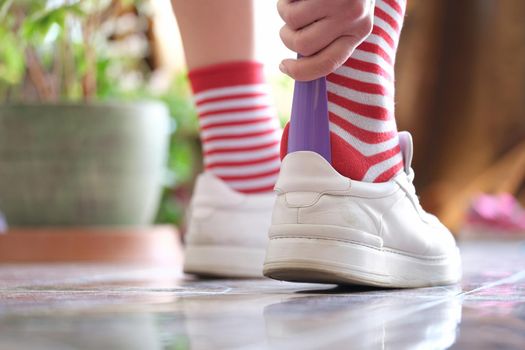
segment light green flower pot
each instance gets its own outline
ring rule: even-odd
[[[0,105],[0,211],[4,212],[9,226],[78,226],[82,225],[129,226],[141,226],[150,224],[154,218],[159,204],[167,156],[170,128],[168,111],[163,104],[155,102],[136,103],[25,105]]]

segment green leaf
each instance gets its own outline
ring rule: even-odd
[[[2,0],[4,1],[0,1],[0,21],[4,21],[6,17],[8,12],[12,5],[14,0]]]
[[[21,82],[25,72],[25,60],[23,48],[21,46],[17,41],[15,36],[10,32],[0,27],[0,79],[9,84],[16,84]]]
[[[21,32],[24,39],[37,44],[42,42],[49,32],[54,26],[58,26],[60,30],[64,30],[66,18],[70,15],[81,16],[85,15],[78,2],[75,4],[68,4],[53,8],[35,12],[28,16],[22,25]]]

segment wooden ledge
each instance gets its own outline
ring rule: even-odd
[[[72,262],[139,264],[168,265],[180,265],[182,261],[182,248],[178,231],[172,226],[153,226],[144,228],[83,227],[73,228],[13,228],[0,235],[0,263],[7,263]]]

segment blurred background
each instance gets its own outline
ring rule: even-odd
[[[525,203],[525,20],[525,2],[521,0],[410,0],[397,59],[397,116],[399,129],[412,131],[415,139],[415,160],[416,184],[424,206],[439,217],[457,233],[468,232],[469,226],[481,235],[484,228],[514,233],[525,232],[525,217],[519,203]],[[197,119],[187,81],[181,42],[169,0],[39,0],[0,0],[0,101],[3,106],[45,105],[61,103],[88,104],[116,101],[159,100],[168,105],[172,132],[169,138],[168,169],[162,177],[163,190],[154,222],[181,225],[196,174],[202,171]],[[275,1],[256,0],[258,47],[258,58],[265,63],[282,123],[289,119],[293,82],[278,71],[278,61],[291,55],[280,42],[278,33],[281,23],[275,9]],[[0,167],[16,156],[11,146],[10,154],[0,151]],[[22,191],[29,202],[35,191]],[[5,127],[0,106],[0,134]],[[41,172],[40,177],[55,175]]]

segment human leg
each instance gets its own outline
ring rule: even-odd
[[[353,53],[346,63],[327,78],[331,157],[321,157],[320,153],[307,150],[291,152],[284,158],[280,176],[276,186],[278,197],[270,231],[270,240],[264,270],[266,276],[287,281],[360,284],[387,287],[418,287],[452,283],[457,282],[461,275],[460,258],[453,236],[435,217],[421,209],[412,181],[414,176],[410,165],[412,158],[412,144],[410,134],[397,132],[394,116],[394,96],[393,63],[404,11],[405,0],[376,0],[373,31]],[[284,145],[283,151],[291,150]]]
[[[173,3],[183,39],[184,48],[190,70],[189,76],[194,91],[201,129],[205,168],[222,180],[234,190],[245,193],[271,192],[279,169],[278,149],[280,130],[269,96],[268,87],[263,77],[262,65],[256,62],[254,56],[253,17],[253,1],[241,0],[207,1],[203,0],[174,0]]]
[[[187,248],[186,252],[185,271],[198,274],[231,277],[251,277],[260,276],[274,196],[272,191],[279,171],[279,141],[281,132],[270,99],[261,64],[255,61],[253,30],[253,2],[249,0],[172,0],[183,41],[187,63],[190,70],[189,76],[199,117],[205,172],[199,176],[193,195],[186,238]]]

